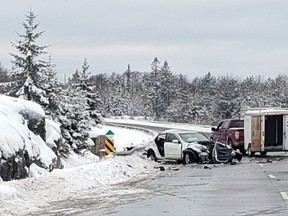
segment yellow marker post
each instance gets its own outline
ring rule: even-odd
[[[105,145],[105,154],[108,155],[111,153],[115,152],[115,150],[114,141],[112,137],[115,135],[110,129],[106,134]]]
[[[108,154],[115,152],[114,141],[112,138],[110,141],[110,139],[106,137],[105,142],[105,151],[106,155],[110,155]]]

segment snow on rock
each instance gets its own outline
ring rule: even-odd
[[[40,136],[41,134],[37,135],[32,131],[31,126],[33,129],[37,129],[37,123],[45,122],[45,115],[44,111],[41,106],[33,102],[22,99],[16,98],[0,95],[0,150],[3,159],[12,161],[11,163],[17,162],[17,157],[23,157],[23,153],[25,157],[25,152],[27,152],[29,157],[39,160],[44,166],[49,167],[49,166],[55,158],[56,156],[50,148],[46,144]],[[42,126],[38,125],[41,131],[45,133],[45,128],[40,128]],[[7,174],[5,173],[6,176],[11,174],[11,170],[7,170]]]
[[[57,147],[57,146],[55,142],[61,139],[61,130],[59,125],[55,122],[51,120],[47,119],[46,120],[46,126],[45,124],[46,132],[46,142],[48,146],[52,149],[55,147],[56,149]]]
[[[45,169],[40,167],[35,164],[31,164],[31,166],[29,168],[29,177],[33,177],[31,178],[36,177],[42,175],[46,173],[47,173],[49,172]]]
[[[41,106],[36,103],[26,100],[18,98],[15,98],[3,95],[0,95],[0,101],[1,107],[4,107],[9,108],[9,113],[7,113],[8,115],[12,113],[18,113],[23,112],[27,113],[32,116],[38,117],[38,118],[42,116],[43,118],[45,115],[45,113]]]

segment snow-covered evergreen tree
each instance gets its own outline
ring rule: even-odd
[[[239,102],[240,88],[239,81],[234,78],[234,77],[226,75],[227,76],[221,76],[218,78],[217,91],[215,99],[214,115],[218,118],[223,119],[235,117],[235,113],[236,115],[240,110],[240,100]]]
[[[100,107],[102,103],[100,98],[96,92],[94,90],[93,83],[91,83],[89,78],[90,78],[91,73],[89,70],[90,64],[89,66],[88,61],[85,57],[82,67],[81,71],[76,70],[76,72],[72,75],[72,79],[68,81],[72,88],[81,93],[82,96],[86,101],[88,108],[87,107],[90,116],[92,119],[94,124],[96,124],[100,123],[100,119],[99,118],[98,113],[100,110],[99,106]]]
[[[161,95],[160,86],[161,82],[160,69],[160,62],[156,56],[151,64],[151,72],[150,72],[148,80],[146,80],[147,86],[147,98],[145,98],[146,102],[146,107],[148,108],[150,115],[152,115],[157,120],[160,118],[161,114],[161,110],[162,106],[161,101]]]
[[[160,80],[160,87],[161,101],[160,99],[161,107],[161,115],[167,119],[166,111],[172,102],[172,101],[176,99],[175,88],[175,84],[173,78],[173,77],[170,66],[168,64],[167,60],[165,60],[163,66],[161,67]]]
[[[34,23],[36,16],[31,9],[26,15],[26,20],[22,23],[25,30],[24,34],[17,33],[20,39],[11,44],[18,50],[19,54],[10,54],[15,59],[11,62],[15,65],[11,74],[13,81],[11,84],[11,90],[8,95],[19,97],[36,102],[45,107],[49,104],[49,100],[47,94],[50,92],[46,92],[46,87],[54,84],[49,83],[53,79],[53,83],[55,74],[51,62],[45,61],[39,58],[46,54],[46,48],[49,46],[41,46],[37,45],[37,39],[43,35],[44,31],[36,32],[39,25]]]
[[[58,120],[60,123],[61,132],[64,139],[64,147],[62,154],[68,154],[67,146],[73,149],[73,151],[77,152],[88,147],[88,142],[89,132],[91,128],[92,124],[92,119],[90,118],[89,107],[85,93],[82,89],[82,84],[78,69],[71,77],[73,78],[69,80],[66,90],[65,88],[60,96],[58,97],[62,99],[59,102],[60,109],[59,110]]]
[[[8,70],[3,67],[1,63],[0,64],[0,92],[1,94],[5,94],[9,89],[10,85],[9,85],[11,80],[9,74]]]

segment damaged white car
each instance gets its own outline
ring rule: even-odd
[[[213,148],[214,143],[201,133],[192,131],[186,131],[173,129],[167,130],[162,132],[144,148],[147,155],[147,157],[155,161],[160,160],[171,160],[186,163],[184,164],[204,162],[209,162],[210,158],[210,153],[209,148]]]

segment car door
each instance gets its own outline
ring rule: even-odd
[[[216,139],[220,142],[224,143],[226,142],[225,137],[226,129],[227,125],[227,121],[223,121],[219,123],[216,129],[213,133],[213,140],[217,140]]]
[[[158,135],[155,139],[155,143],[157,147],[158,151],[162,158],[163,157],[165,156],[164,149],[164,145],[166,138],[167,133],[166,135],[166,133],[162,133]]]
[[[171,133],[168,133],[166,137],[166,139],[164,144],[164,148],[165,156],[166,158],[175,159],[180,159],[181,157],[181,152],[182,150],[181,143],[175,134]]]

